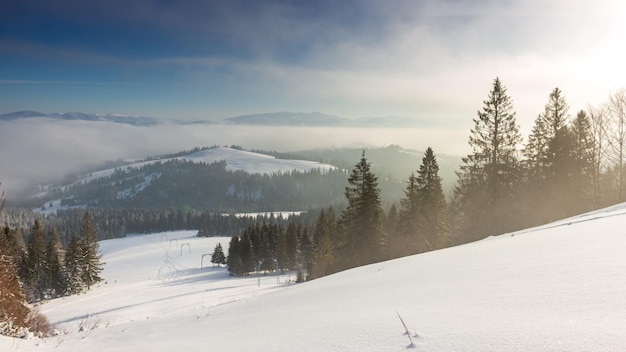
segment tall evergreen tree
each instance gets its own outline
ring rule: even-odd
[[[348,201],[348,205],[341,215],[339,223],[339,232],[341,236],[339,259],[345,268],[364,265],[378,261],[384,258],[384,248],[386,236],[382,226],[383,215],[377,178],[371,170],[371,166],[365,156],[364,150],[361,159],[355,166],[348,180],[349,185],[344,193]]]
[[[336,229],[336,220],[334,211],[331,206],[327,211],[321,210],[315,225],[314,234],[315,248],[313,269],[311,274],[313,278],[321,277],[332,273],[335,259],[334,254],[334,240]]]
[[[524,151],[527,174],[525,179],[526,209],[530,209],[534,212],[526,215],[526,217],[540,223],[562,217],[567,213],[561,205],[566,201],[563,196],[571,188],[569,184],[572,170],[572,157],[573,139],[567,125],[569,108],[559,88],[555,88],[550,94],[548,102],[545,106],[543,113],[538,116]]]
[[[571,125],[571,131],[573,150],[573,172],[572,189],[575,196],[574,202],[575,206],[574,212],[579,213],[592,210],[595,197],[594,194],[594,173],[598,162],[595,158],[596,144],[593,134],[590,120],[584,110],[580,110],[577,114]]]
[[[64,260],[65,264],[65,269],[67,277],[66,290],[65,294],[74,294],[82,292],[85,288],[83,281],[83,268],[81,264],[81,256],[82,252],[81,247],[80,240],[76,235],[72,235],[67,246]]]
[[[507,95],[507,91],[498,78],[496,78],[481,111],[477,113],[478,117],[474,119],[474,127],[471,131],[469,143],[472,148],[472,153],[462,159],[463,163],[457,175],[458,181],[455,191],[455,201],[460,214],[455,215],[462,224],[460,231],[470,240],[493,234],[504,232],[515,226],[515,220],[512,209],[518,184],[520,167],[518,151],[521,138],[513,109],[512,99]]]
[[[63,254],[62,256],[63,248],[59,236],[55,228],[53,228],[48,231],[46,241],[46,250],[45,250],[47,269],[46,282],[45,287],[50,293],[54,297],[61,295],[66,291],[67,285],[67,279],[65,273],[65,268],[63,264]]]
[[[524,155],[526,159],[527,167],[531,173],[532,182],[538,182],[541,186],[545,180],[549,178],[550,169],[553,164],[559,162],[558,148],[555,147],[553,141],[557,137],[557,133],[565,127],[567,122],[567,113],[569,108],[559,88],[555,88],[550,94],[548,103],[545,106],[544,112],[538,116],[536,120],[527,144],[524,149]]]
[[[287,226],[285,234],[285,247],[286,257],[284,265],[288,270],[292,270],[296,268],[298,255],[298,242],[297,227],[294,222],[290,222]]]
[[[101,256],[98,243],[96,239],[96,230],[92,224],[90,212],[86,212],[84,215],[82,224],[80,230],[80,258],[79,256],[82,278],[82,282],[86,285],[88,290],[94,284],[102,280],[100,273],[102,270]]]
[[[420,200],[418,179],[413,172],[409,177],[406,188],[404,192],[405,196],[400,201],[401,208],[399,212],[399,237],[397,241],[390,241],[394,251],[400,256],[417,253],[418,251],[418,242],[417,238],[420,231],[419,226],[422,221],[421,217]]]
[[[228,270],[231,276],[240,276],[244,275],[244,265],[241,256],[240,251],[240,240],[239,236],[233,235],[230,240],[228,252],[227,261]]]
[[[431,250],[441,248],[446,242],[447,231],[446,202],[442,186],[442,180],[439,174],[439,167],[432,148],[428,147],[419,170],[417,180],[420,203],[420,210],[422,222],[420,225],[420,229],[425,240],[426,250]]]
[[[44,235],[44,231],[38,219],[36,219],[30,233],[22,269],[21,268],[22,278],[24,282],[27,299],[31,302],[38,301],[43,298],[46,281],[47,273],[46,248]]]

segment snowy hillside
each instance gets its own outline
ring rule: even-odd
[[[67,331],[67,335],[38,340],[0,339],[0,350],[35,351],[201,351],[406,351],[573,351],[626,351],[626,261],[623,254],[626,243],[626,204],[531,229],[490,238],[466,245],[357,268],[303,284],[288,284],[289,275],[244,278],[229,278],[224,268],[200,268],[201,254],[210,252],[217,241],[227,245],[226,239],[201,239],[191,237],[193,232],[155,234],[101,242],[104,253],[106,283],[84,295],[52,301],[42,306],[42,310],[59,329]],[[396,311],[403,317],[408,329],[414,330],[412,346]]]
[[[319,169],[326,170],[336,168],[333,166],[312,161],[300,160],[278,159],[272,156],[226,147],[218,147],[199,151],[185,156],[170,158],[166,158],[132,163],[120,168],[113,168],[91,173],[88,177],[82,178],[76,182],[84,183],[97,178],[110,176],[118,169],[124,170],[132,168],[139,168],[148,164],[152,164],[158,162],[165,162],[175,159],[181,159],[201,163],[207,163],[209,164],[221,161],[226,161],[227,165],[226,169],[230,171],[244,171],[248,173],[270,173],[295,171],[309,171],[313,169]]]
[[[145,207],[147,201],[150,207],[161,206],[165,207],[188,206],[192,203],[203,209],[207,207],[210,199],[215,208],[238,209],[239,204],[228,203],[224,195],[237,198],[243,203],[242,195],[256,193],[257,200],[264,196],[270,199],[272,195],[271,190],[279,191],[285,198],[290,195],[294,198],[310,195],[319,196],[317,189],[307,193],[306,187],[296,185],[297,189],[290,190],[284,185],[279,185],[262,194],[259,183],[247,182],[243,185],[230,173],[234,171],[243,171],[246,175],[239,175],[239,179],[266,174],[270,175],[283,173],[288,174],[294,170],[303,173],[313,170],[320,170],[319,176],[324,179],[329,170],[337,169],[332,165],[306,160],[278,159],[273,156],[226,147],[216,147],[193,152],[186,155],[132,162],[123,166],[92,172],[65,186],[47,187],[33,199],[33,210],[45,213],[56,213],[58,209],[75,207],[100,206],[109,200],[106,206],[114,207],[118,206]],[[168,172],[174,174],[173,167],[168,170],[155,163],[166,163],[177,160],[208,166],[220,162],[224,162],[223,174],[216,171],[211,174],[207,166],[201,173],[196,170],[194,175],[186,173],[189,177],[197,176],[194,180],[184,179],[172,176],[166,188],[160,187],[155,197],[155,188],[149,188],[153,183]],[[180,189],[174,186],[175,182],[186,182],[194,185],[193,194],[180,194]],[[306,203],[313,204],[313,200],[309,199],[290,199],[286,201],[299,204]],[[183,204],[173,203],[172,198],[180,199],[182,196],[188,203]],[[110,194],[115,194],[115,200],[105,198]],[[136,201],[130,205],[124,201]],[[318,183],[312,182],[307,185],[314,185]],[[136,196],[142,192],[141,198]],[[324,205],[330,201],[326,199]]]

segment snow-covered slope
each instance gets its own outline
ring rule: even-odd
[[[5,338],[0,339],[0,350],[43,351],[170,351],[174,350],[265,351],[403,351],[410,347],[416,351],[626,351],[626,260],[623,254],[626,247],[626,204],[536,228],[494,237],[466,245],[357,268],[303,284],[286,284],[287,276],[281,276],[278,284],[274,276],[263,277],[259,287],[255,277],[229,278],[223,268],[199,269],[201,253],[210,252],[218,239],[195,239],[190,232],[136,236],[103,242],[106,283],[84,295],[49,302],[41,308],[59,328],[68,331],[67,335],[39,340],[16,341]],[[409,329],[414,331],[412,347],[396,312],[402,316]],[[97,322],[98,328],[79,332],[79,325],[93,327]],[[192,252],[188,254],[186,246],[181,250],[182,243],[190,243]]]
[[[309,171],[315,169],[327,170],[336,168],[334,166],[317,162],[302,160],[280,159],[268,155],[226,147],[217,147],[192,153],[188,155],[179,157],[158,159],[133,163],[117,168],[106,169],[92,173],[86,177],[82,178],[77,181],[82,183],[87,182],[96,178],[105,177],[112,175],[116,169],[126,170],[132,168],[139,168],[146,165],[158,162],[166,162],[175,159],[181,159],[194,162],[211,164],[216,162],[223,161],[227,163],[226,169],[232,171],[244,171],[248,173],[257,173],[261,174],[268,173],[296,171]]]

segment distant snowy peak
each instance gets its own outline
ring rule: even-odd
[[[44,113],[33,111],[19,111],[0,115],[0,121],[6,121],[30,118],[47,118],[63,120],[101,121],[128,124],[138,126],[149,126],[158,124],[161,120],[151,117],[128,116],[119,114],[94,114],[77,112],[55,113]]]

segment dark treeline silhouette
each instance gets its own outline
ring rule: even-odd
[[[310,223],[314,221],[319,210],[312,209],[307,212],[291,214],[287,216],[278,213],[250,214],[217,214],[207,211],[197,211],[189,208],[183,209],[167,209],[125,208],[121,209],[107,208],[89,208],[93,225],[97,229],[97,240],[125,237],[128,233],[149,233],[180,230],[197,230],[199,236],[205,237],[226,236],[241,232],[251,224],[265,220],[269,220],[284,225],[291,221]],[[46,216],[27,209],[20,208],[16,209],[8,209],[0,215],[0,221],[19,231],[22,237],[27,237],[31,228],[36,220],[40,222],[44,228],[53,227],[57,230],[62,244],[67,245],[70,240],[71,234],[79,231],[85,210],[80,208],[59,209],[56,214]]]

